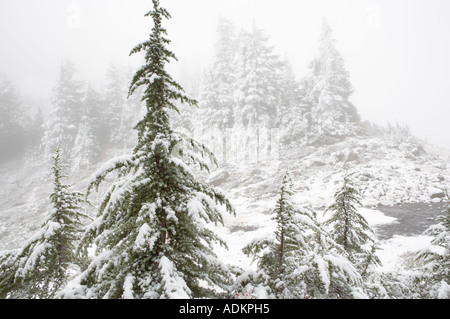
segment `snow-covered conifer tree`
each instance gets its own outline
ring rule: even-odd
[[[273,238],[266,238],[258,239],[252,242],[243,249],[244,253],[258,260],[258,269],[267,275],[270,279],[268,283],[271,291],[277,297],[283,297],[286,293],[286,284],[284,280],[286,272],[286,268],[290,268],[289,264],[292,260],[292,257],[299,253],[302,244],[305,244],[297,239],[300,231],[295,215],[299,213],[292,200],[293,192],[292,190],[293,186],[289,172],[286,172],[282,184],[280,191],[280,196],[273,212],[274,216],[273,218],[276,222],[276,230]]]
[[[60,147],[63,158],[61,159],[63,163],[71,163],[71,151],[74,145],[82,115],[82,100],[83,96],[82,87],[82,83],[75,78],[76,69],[73,63],[69,61],[64,61],[61,66],[59,80],[53,91],[51,100],[52,108],[50,117],[45,126],[45,131],[42,142],[45,158],[49,161],[52,159],[55,149]]]
[[[336,48],[336,42],[332,35],[332,29],[324,19],[319,44],[318,56],[311,63],[309,69],[309,73],[304,79],[302,85],[304,89],[304,103],[308,104],[311,111],[311,129],[314,134],[314,138],[313,142],[326,143],[327,139],[339,139],[348,136],[354,136],[358,131],[358,126],[360,118],[356,108],[350,101],[353,89],[349,79],[349,74],[345,67],[343,58]]]
[[[90,168],[96,158],[100,152],[100,144],[101,138],[98,134],[100,133],[101,109],[102,107],[98,93],[89,85],[88,86],[83,101],[83,111],[74,145],[72,152],[73,162],[72,170],[75,171],[81,168]]]
[[[450,198],[447,193],[448,208],[445,214],[437,217],[438,224],[430,226],[424,233],[424,235],[432,237],[431,245],[438,249],[433,250],[429,248],[418,252],[415,257],[420,266],[423,271],[423,275],[415,281],[420,281],[420,287],[422,291],[422,295],[426,298],[431,298],[450,299]]]
[[[360,199],[360,194],[349,174],[344,177],[342,187],[334,194],[334,203],[327,208],[326,213],[331,212],[330,218],[325,222],[325,226],[330,228],[330,234],[336,243],[340,244],[349,255],[350,260],[356,265],[361,274],[366,275],[369,266],[380,264],[380,261],[376,254],[375,236],[372,229],[364,217],[358,211],[356,205],[362,205]]]
[[[135,114],[136,110],[130,110],[127,100],[127,86],[128,74],[127,69],[116,64],[111,64],[108,69],[106,75],[106,84],[104,90],[105,107],[104,114],[106,121],[110,143],[118,147],[124,148],[128,139],[132,133],[132,123],[129,119]]]
[[[217,132],[221,133],[222,141],[212,141],[220,144],[222,152],[221,157],[225,161],[227,156],[226,153],[227,148],[226,129],[233,127],[233,90],[236,77],[235,72],[234,61],[237,45],[235,33],[235,28],[232,22],[224,18],[220,18],[217,30],[218,38],[215,48],[215,53],[213,62],[209,69],[204,74],[200,98],[199,109],[196,115],[200,118],[201,124],[201,134],[204,141],[208,140],[209,135],[213,135]]]
[[[250,277],[254,279],[253,288],[264,284],[268,286],[267,290],[276,298],[294,299],[317,298],[352,298],[355,291],[360,291],[361,277],[356,269],[347,258],[347,254],[340,245],[333,241],[317,220],[315,213],[307,208],[298,209],[293,202],[292,182],[288,173],[284,179],[274,217],[277,226],[273,237],[256,239],[244,248],[244,253],[258,260],[258,273]],[[243,283],[242,277],[249,277],[245,272],[237,281]]]
[[[31,136],[30,141],[32,146],[36,146],[39,147],[44,133],[44,120],[41,107],[38,107],[38,108],[33,118],[30,130]]]
[[[0,161],[12,158],[21,152],[27,146],[28,130],[31,125],[31,121],[25,113],[21,102],[12,83],[10,81],[5,75],[0,74]]]
[[[307,133],[308,125],[306,118],[306,107],[301,98],[301,94],[300,85],[296,79],[291,63],[286,58],[284,64],[280,77],[280,81],[278,93],[278,121],[277,125],[281,130],[281,142],[288,145],[290,144],[299,145],[302,143]]]
[[[347,252],[339,244],[334,241],[330,235],[318,221],[315,212],[304,209],[300,217],[300,221],[305,229],[304,238],[308,243],[309,249],[305,250],[302,254],[297,255],[297,268],[291,270],[289,280],[293,283],[297,283],[298,287],[295,291],[298,298],[331,299],[367,298],[363,290],[362,278],[357,269],[349,259]]]
[[[132,155],[120,157],[106,164],[96,173],[88,189],[88,193],[101,184],[110,173],[117,172],[119,176],[106,192],[100,205],[98,216],[88,228],[82,240],[82,248],[96,244],[96,256],[84,272],[68,285],[62,296],[68,298],[185,298],[216,296],[228,287],[230,276],[228,268],[218,260],[214,252],[214,244],[226,245],[212,230],[211,226],[222,223],[222,208],[233,211],[224,194],[207,185],[197,181],[187,164],[194,163],[206,169],[208,162],[202,157],[210,153],[203,146],[184,135],[173,131],[169,121],[168,110],[176,108],[175,101],[196,105],[196,101],[185,95],[181,86],[166,72],[165,65],[176,56],[168,49],[169,40],[162,25],[163,19],[170,19],[169,12],[160,6],[159,0],[153,0],[153,9],[145,15],[153,19],[153,27],[149,39],[134,48],[131,53],[145,52],[145,63],[136,73],[132,80],[129,92],[130,96],[140,87],[144,88],[142,100],[146,103],[146,113],[135,127],[138,133],[138,141]]]
[[[243,150],[244,161],[261,161],[266,155],[264,148],[264,142],[269,145],[271,144],[269,131],[278,125],[279,93],[280,80],[283,64],[279,56],[274,53],[274,49],[269,43],[269,36],[254,23],[251,32],[242,31],[238,38],[238,47],[235,58],[236,74],[236,80],[234,88],[234,104],[233,115],[234,119],[233,134],[240,137],[240,141],[243,145],[238,147]]]
[[[280,71],[282,68],[282,61],[273,51],[273,47],[269,45],[269,38],[262,29],[253,24],[253,29],[249,32],[242,32],[239,38],[239,44],[236,57],[237,76],[235,90],[235,106],[234,115],[236,123],[245,127],[255,128],[258,125],[274,126],[274,121],[277,117],[277,89],[280,77]]]
[[[81,193],[69,191],[69,186],[62,183],[64,177],[61,173],[60,152],[58,148],[54,157],[53,173],[54,177],[54,190],[50,197],[52,205],[52,211],[45,219],[40,229],[25,242],[21,248],[17,250],[6,259],[8,270],[13,272],[8,275],[6,287],[8,291],[2,291],[0,294],[12,298],[24,298],[28,299],[37,298],[53,298],[56,294],[65,284],[69,276],[68,270],[73,266],[83,262],[76,254],[76,246],[81,234],[82,218],[86,217],[81,207],[84,201]]]

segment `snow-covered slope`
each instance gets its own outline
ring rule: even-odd
[[[423,151],[414,155],[403,145],[396,146],[388,144],[381,138],[372,137],[364,139],[358,138],[350,138],[332,145],[317,147],[306,146],[284,150],[278,163],[264,162],[247,165],[243,164],[235,165],[231,164],[223,165],[210,176],[209,180],[213,185],[221,187],[231,196],[247,199],[248,206],[254,206],[255,201],[261,201],[274,200],[284,172],[288,169],[292,172],[298,203],[308,203],[317,208],[327,206],[342,178],[343,174],[354,173],[354,178],[361,190],[364,206],[391,205],[407,202],[428,202],[432,200],[437,201],[444,197],[444,190],[449,188],[450,182],[449,151],[439,150],[431,146],[423,146]]]
[[[355,172],[354,177],[362,192],[365,207],[364,213],[371,225],[392,222],[392,218],[387,217],[373,209],[379,204],[391,205],[403,202],[419,202],[440,201],[443,196],[444,189],[450,188],[450,151],[424,144],[419,152],[413,144],[401,143],[393,144],[382,137],[371,137],[363,138],[350,138],[335,144],[323,146],[301,146],[281,149],[279,161],[264,162],[251,164],[241,163],[221,164],[209,174],[199,173],[199,177],[224,190],[230,199],[236,210],[236,216],[224,215],[225,228],[218,226],[217,230],[227,242],[230,249],[217,251],[229,262],[241,266],[250,266],[250,260],[242,254],[241,249],[249,240],[273,231],[274,227],[270,214],[274,207],[283,174],[289,168],[294,181],[295,199],[298,204],[310,206],[320,213],[333,199],[333,195],[344,173]],[[1,183],[0,188],[0,250],[17,248],[39,227],[50,205],[48,197],[51,192],[52,183],[49,167],[43,166],[39,152],[25,158],[4,164],[0,168]],[[102,159],[90,170],[81,170],[71,174],[69,182],[74,190],[84,191],[88,181],[94,171],[114,155],[118,155],[119,151],[111,149],[103,154]],[[384,257],[391,256],[387,252]]]

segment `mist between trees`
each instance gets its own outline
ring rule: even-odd
[[[219,164],[236,164],[245,165],[259,163],[263,162],[268,165],[273,166],[279,165],[279,160],[281,143],[280,138],[281,130],[278,128],[268,128],[263,126],[260,128],[248,128],[246,129],[230,128],[223,130],[215,128],[211,129],[206,133],[202,127],[194,129],[193,137],[198,140],[204,141],[215,155]]]

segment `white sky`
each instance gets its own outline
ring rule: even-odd
[[[217,18],[221,15],[235,21],[238,26],[249,27],[255,19],[256,24],[266,30],[278,52],[290,59],[298,76],[302,76],[307,65],[316,52],[322,17],[326,17],[333,29],[339,48],[345,59],[356,92],[352,98],[363,119],[379,123],[392,123],[407,124],[414,134],[435,144],[450,147],[450,35],[450,1],[445,0],[210,0],[161,0],[162,5],[168,9],[173,19],[165,23],[172,43],[171,48],[181,61],[172,67],[175,77],[181,70],[186,71],[205,65],[211,56],[216,34]],[[111,61],[132,65],[137,60],[128,57],[129,51],[137,44],[145,40],[150,31],[151,21],[143,16],[152,6],[151,0],[0,0],[0,72],[5,72],[24,94],[47,97],[57,78],[59,65],[65,56],[77,63],[80,78],[100,83]]]

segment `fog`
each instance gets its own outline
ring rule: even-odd
[[[283,0],[276,1],[258,0],[161,0],[173,17],[166,25],[169,37],[172,41],[171,48],[179,58],[179,62],[170,66],[175,78],[182,78],[187,72],[198,73],[207,66],[212,55],[218,16],[230,18],[240,27],[248,28],[254,22],[269,34],[278,53],[289,58],[298,77],[302,77],[310,60],[314,57],[323,17],[326,17],[333,30],[340,51],[345,59],[355,91],[352,99],[363,119],[383,124],[388,122],[408,125],[414,134],[434,144],[450,147],[450,126],[447,122],[450,115],[448,104],[450,97],[450,38],[447,33],[450,28],[450,2],[446,0],[398,0],[394,1],[336,0],[303,1]],[[143,15],[151,9],[151,0],[135,0],[131,1],[117,0],[73,1],[57,0],[1,0],[0,5],[0,72],[7,75],[22,95],[45,99],[49,97],[56,81],[60,64],[65,57],[77,64],[80,78],[100,86],[108,65],[113,62],[135,66],[140,64],[136,57],[129,57],[129,52],[136,44],[145,40],[150,31],[152,21]]]

